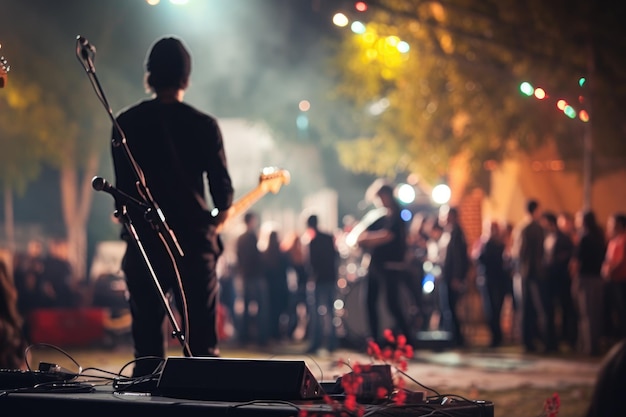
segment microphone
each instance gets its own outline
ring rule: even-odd
[[[134,204],[140,208],[147,211],[152,209],[148,205],[138,200],[124,192],[118,189],[111,184],[105,179],[101,177],[95,176],[92,180],[92,187],[97,191],[102,191],[107,193],[113,196],[117,200],[121,202],[129,202]]]
[[[89,55],[90,54],[91,54],[95,55],[96,51],[96,47],[89,43],[87,39],[79,35],[77,37],[77,45],[78,45],[77,49],[79,49],[81,54],[82,58],[87,59]]]

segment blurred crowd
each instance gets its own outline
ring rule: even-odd
[[[466,315],[459,313],[459,307],[473,295],[483,323],[489,330],[489,347],[498,347],[504,344],[520,344],[526,351],[543,353],[576,352],[592,356],[603,355],[626,336],[626,215],[619,213],[611,216],[604,228],[597,221],[592,210],[571,215],[542,210],[540,202],[528,201],[526,219],[515,225],[488,220],[479,239],[468,244],[460,220],[461,214],[455,207],[415,214],[406,227],[404,261],[395,264],[394,284],[398,299],[381,297],[380,309],[391,318],[389,327],[396,333],[408,333],[407,339],[421,349],[419,334],[436,331],[449,335],[449,347],[470,347],[466,337],[471,330]],[[260,224],[258,213],[251,211],[244,215],[245,231],[238,236],[232,250],[220,258],[220,339],[247,348],[271,349],[276,343],[295,341],[305,344],[306,353],[332,352],[356,333],[363,349],[367,339],[385,342],[383,334],[374,334],[368,326],[367,294],[355,296],[368,278],[369,252],[350,240],[353,232],[363,225],[355,220],[345,222],[342,229],[324,230],[319,228],[317,215],[311,214],[303,222],[301,232],[282,235],[281,230]],[[14,255],[12,272],[2,263],[2,291],[0,340],[7,351],[18,352],[30,338],[27,317],[37,309],[72,308],[85,305],[84,291],[72,277],[64,241],[51,240],[46,247],[42,241],[32,240],[25,252]],[[88,304],[124,311],[123,276],[97,279]],[[506,323],[504,306],[509,306],[513,317]],[[390,291],[391,283],[383,283],[380,292]],[[113,284],[122,291],[108,291]]]

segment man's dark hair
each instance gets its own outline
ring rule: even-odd
[[[626,230],[626,214],[622,213],[615,213],[613,216],[615,226],[621,230]]]
[[[257,217],[256,213],[254,212],[246,212],[244,216],[244,222],[246,225],[250,224],[251,221]]]
[[[459,219],[459,211],[457,207],[450,207],[448,211],[448,219],[457,220]]]
[[[550,225],[555,226],[557,225],[557,217],[554,213],[550,212],[546,212],[542,214],[542,216]]]
[[[156,90],[167,88],[181,88],[183,89],[187,87],[191,69],[191,56],[180,40],[170,37],[159,39],[152,47],[146,63],[146,70],[148,73],[147,84],[151,87]]]
[[[537,209],[539,205],[538,201],[533,199],[534,200],[529,200],[527,204],[527,212],[530,214],[534,214],[534,213]]]
[[[318,225],[318,216],[316,215],[310,215],[307,220],[307,226],[313,229],[317,229]]]

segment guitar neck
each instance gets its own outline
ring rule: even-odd
[[[256,188],[249,192],[231,205],[224,219],[217,227],[218,233],[222,231],[225,225],[225,224],[245,211],[268,192],[260,185],[256,187]]]

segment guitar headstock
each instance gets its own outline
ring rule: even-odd
[[[264,191],[268,191],[276,194],[280,189],[284,185],[288,184],[290,181],[290,174],[287,170],[274,167],[266,167],[262,169],[259,179],[259,185]]]
[[[7,79],[7,75],[10,69],[10,67],[6,58],[5,57],[0,55],[0,88],[3,88],[6,84]]]

